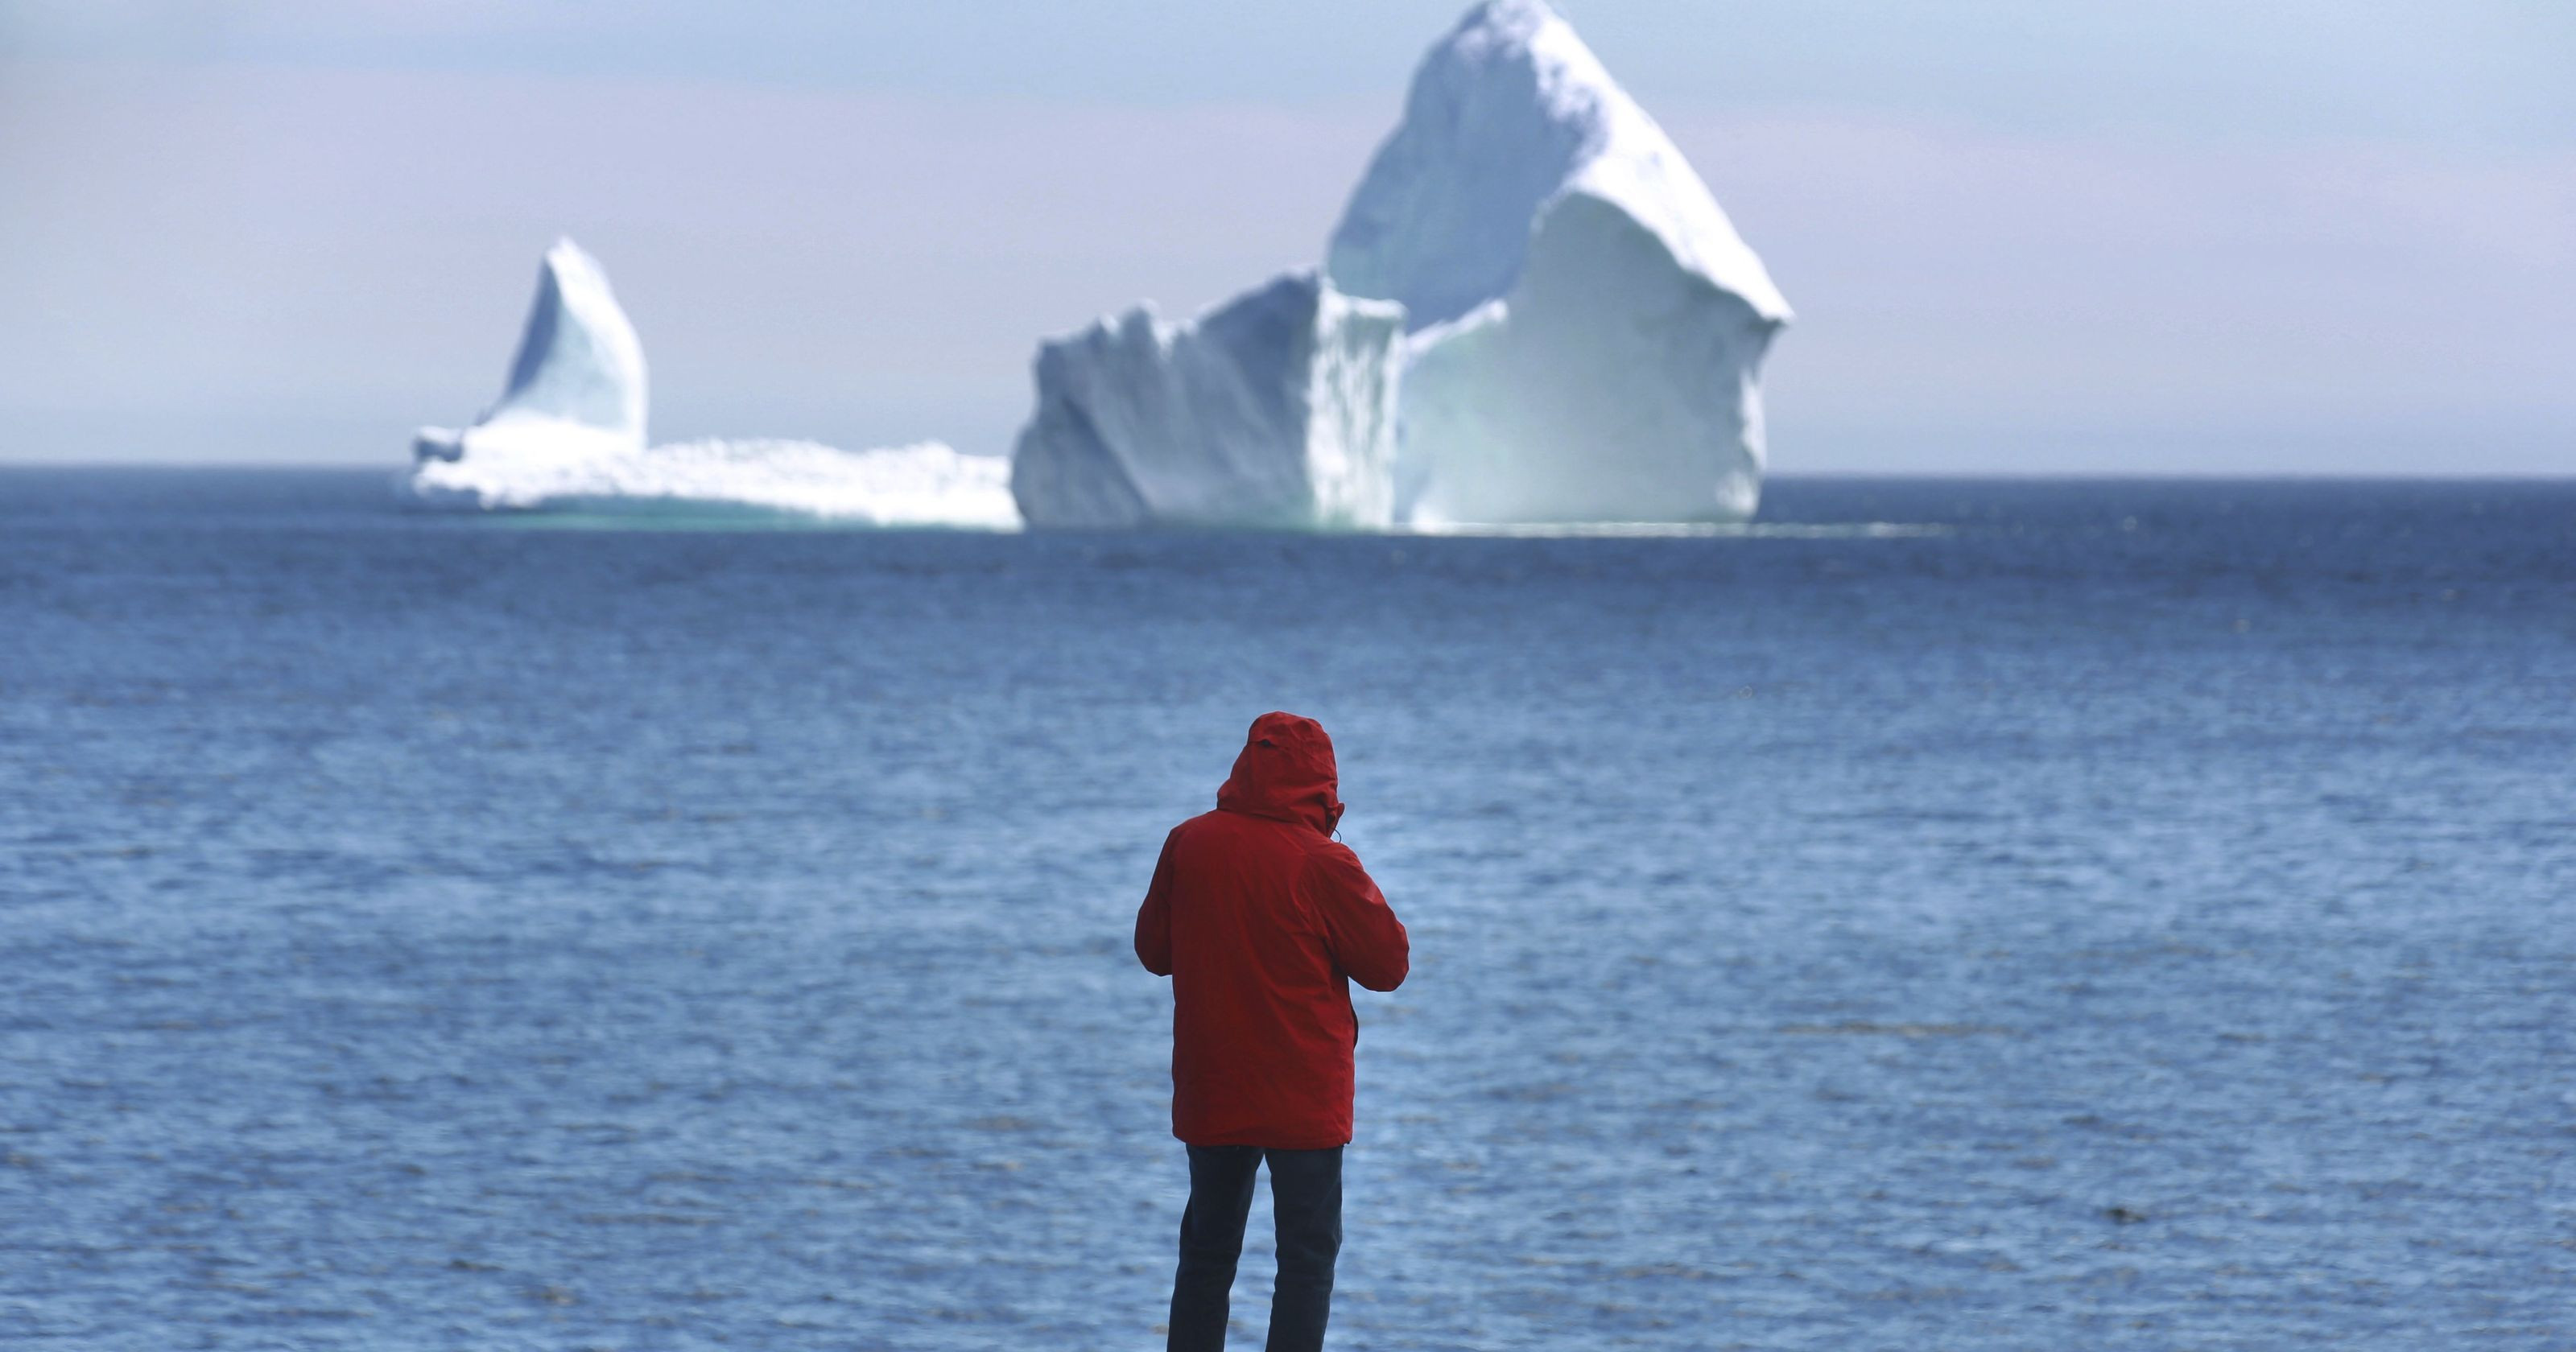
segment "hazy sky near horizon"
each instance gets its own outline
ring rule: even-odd
[[[0,461],[140,459],[398,463],[415,423],[464,421],[498,391],[543,246],[568,232],[604,261],[652,362],[654,437],[800,435],[851,447],[928,438],[1001,454],[1028,410],[1034,342],[1144,298],[1183,315],[1318,257],[1347,193],[1396,116],[1413,63],[1464,7],[1450,0],[675,4],[507,0],[0,0]],[[1800,312],[1766,370],[1776,470],[2576,472],[2576,6],[2540,0],[2177,0],[2151,8],[2030,1],[1563,0],[1559,7],[1689,155]]]

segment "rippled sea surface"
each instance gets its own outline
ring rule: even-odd
[[[1397,994],[1360,997],[1362,1084],[1334,1343],[1347,1349],[2576,1347],[2576,483],[1781,482],[1753,535],[1643,539],[966,536],[402,515],[377,474],[13,472],[0,482],[0,1344],[71,1348],[1156,1348],[1184,1179],[1167,1127],[1168,993],[1127,951],[1133,911],[1165,828],[1207,805],[1251,716],[1277,706],[1321,717],[1340,743],[1350,840],[1414,932],[1415,976]],[[1236,1292],[1241,1346],[1257,1346],[1269,1287],[1266,1202]]]

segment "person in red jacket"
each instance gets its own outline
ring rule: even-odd
[[[1212,811],[1185,821],[1168,835],[1138,915],[1134,948],[1147,971],[1174,979],[1173,1132],[1187,1147],[1191,1190],[1182,1222],[1167,1345],[1174,1352],[1222,1352],[1232,1286],[1257,1170],[1268,1162],[1277,1228],[1277,1273],[1268,1352],[1301,1352],[1322,1347],[1341,1233],[1341,1149],[1351,1140],[1356,1022],[1348,982],[1390,992],[1405,980],[1410,962],[1408,934],[1351,850],[1330,838],[1342,814],[1332,742],[1315,720],[1274,711],[1257,718]]]

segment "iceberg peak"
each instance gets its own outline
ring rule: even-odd
[[[1428,51],[1415,72],[1401,123],[1376,154],[1330,241],[1326,274],[1349,294],[1399,300],[1415,330],[1452,321],[1511,290],[1525,264],[1535,227],[1557,199],[1578,193],[1601,197],[1622,209],[1663,244],[1681,270],[1732,293],[1767,321],[1784,322],[1791,311],[1762,265],[1664,131],[1611,76],[1573,27],[1542,0],[1484,0]]]
[[[1545,0],[1485,0],[1428,51],[1416,72],[1401,121],[1375,155],[1330,241],[1326,276],[1347,294],[1400,301],[1408,318],[1396,477],[1398,518],[1421,524],[1738,519],[1755,510],[1765,455],[1758,372],[1772,335],[1791,317],[1786,300],[1677,147]]]
[[[598,262],[568,238],[560,238],[543,254],[535,292],[502,394],[464,430],[425,426],[415,435],[414,452],[417,463],[457,462],[470,455],[533,462],[578,459],[640,450],[645,444],[647,405],[646,367],[639,337],[619,305]]]
[[[511,418],[538,417],[557,419],[610,433],[639,444],[645,439],[648,379],[640,338],[615,298],[600,263],[568,237],[561,237],[544,253],[532,306],[502,395],[478,422],[478,426]]]

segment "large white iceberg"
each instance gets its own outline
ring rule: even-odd
[[[804,515],[878,525],[1012,529],[1020,523],[1008,488],[1008,464],[999,457],[963,455],[938,442],[854,453],[800,440],[708,440],[651,447],[646,440],[647,390],[642,346],[595,259],[566,238],[544,255],[534,301],[503,395],[466,429],[423,428],[415,438],[415,463],[402,484],[411,502],[434,507],[652,512],[712,507]]]
[[[1014,449],[1010,490],[1032,526],[1111,527],[1154,525],[1374,528],[1391,521],[1397,363],[1405,318],[1396,303],[1353,299],[1308,270],[1282,276],[1180,325],[1163,321],[1148,304],[1041,347],[1034,366],[1038,407]]]
[[[1332,238],[1325,274],[1344,292],[1401,302],[1411,325],[1404,376],[1398,514],[1423,523],[1735,519],[1755,510],[1764,456],[1758,369],[1771,338],[1792,313],[1765,270],[1671,141],[1544,0],[1486,0],[1429,52],[1416,72],[1402,122],[1377,154]]]

